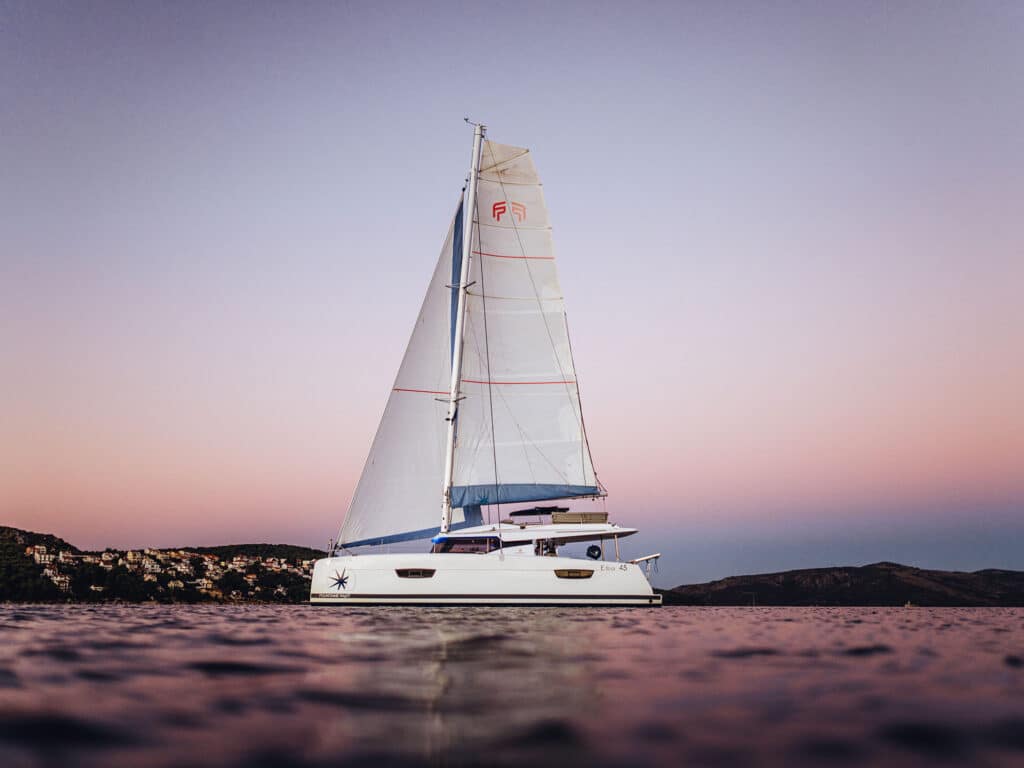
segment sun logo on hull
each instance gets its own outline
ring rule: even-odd
[[[333,582],[331,586],[340,590],[346,588],[349,577],[347,577],[345,568],[340,574],[336,570],[333,577],[331,577]]]

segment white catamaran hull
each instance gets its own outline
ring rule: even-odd
[[[346,556],[326,558],[315,563],[311,587],[311,602],[317,604],[349,605],[356,604],[397,605],[572,605],[661,606],[662,597],[654,593],[641,568],[635,564],[556,557],[513,556],[425,553]]]

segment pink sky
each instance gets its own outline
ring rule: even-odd
[[[876,6],[795,9],[652,7],[624,17],[614,4],[587,11],[523,5],[524,56],[502,60],[473,30],[486,22],[486,11],[307,7],[274,13],[197,7],[120,9],[115,18],[14,6],[0,28],[0,79],[8,104],[1,119],[0,332],[4,385],[0,390],[0,523],[54,532],[84,547],[274,540],[321,545],[336,532],[356,481],[462,182],[470,138],[460,121],[465,112],[488,121],[494,140],[531,147],[545,183],[595,462],[617,516],[665,536],[778,522],[832,532],[873,520],[880,543],[889,522],[918,525],[949,519],[991,536],[967,563],[1024,567],[1001,543],[1004,524],[1024,528],[1024,110],[1021,6],[992,3],[983,8],[907,10]]]

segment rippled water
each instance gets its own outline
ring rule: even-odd
[[[658,610],[458,608],[342,608],[295,606],[100,607],[0,606],[0,765],[11,766],[85,765],[194,766],[212,765],[285,766],[375,764],[690,765],[934,765],[939,759],[971,760],[981,765],[1024,765],[1024,609],[805,609],[668,607]]]

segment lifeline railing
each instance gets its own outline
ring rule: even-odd
[[[642,566],[648,575],[653,571],[658,572],[657,562],[661,555],[661,553],[656,553],[628,561],[631,564],[637,564]]]

